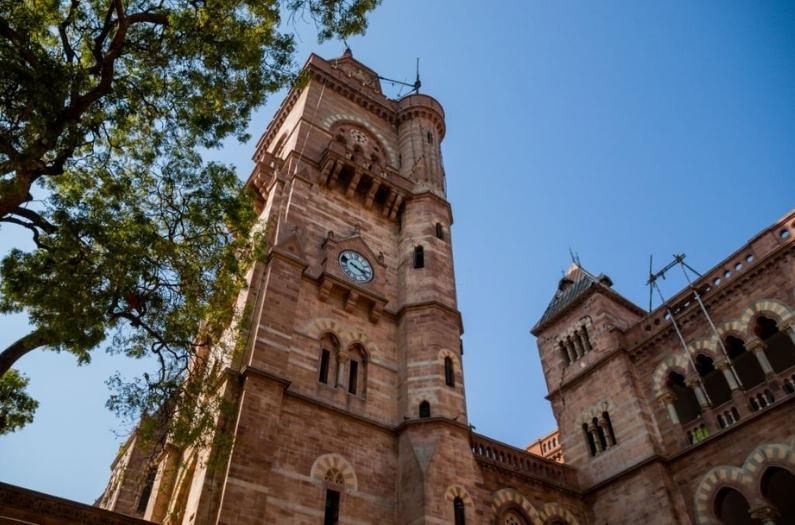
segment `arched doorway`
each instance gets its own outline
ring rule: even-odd
[[[718,493],[715,499],[715,516],[725,525],[761,525],[761,521],[752,519],[750,515],[750,506],[746,498],[738,491],[729,487],[724,487]]]
[[[785,469],[777,467],[770,467],[765,472],[762,478],[761,488],[763,496],[774,506],[779,513],[780,517],[776,518],[776,522],[782,524],[795,523],[795,484],[795,475]]]

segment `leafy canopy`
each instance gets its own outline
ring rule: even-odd
[[[294,79],[294,36],[283,29],[282,17],[309,16],[316,22],[320,39],[348,36],[366,30],[366,16],[381,0],[0,0],[0,224],[29,229],[36,248],[31,251],[12,249],[0,264],[0,312],[26,311],[33,327],[30,333],[0,351],[1,403],[15,403],[21,418],[0,420],[0,432],[13,430],[31,419],[36,402],[14,402],[14,396],[24,396],[25,382],[10,367],[28,352],[41,347],[74,353],[81,363],[90,361],[91,352],[111,334],[110,350],[136,357],[153,356],[157,370],[127,384],[118,375],[109,382],[116,388],[108,406],[129,417],[179,406],[207,395],[184,378],[218,369],[202,361],[237,314],[233,307],[246,273],[263,248],[260,236],[251,233],[255,220],[253,201],[230,167],[202,161],[198,148],[216,147],[230,134],[243,141],[250,114],[266,97]],[[34,187],[45,193],[43,202],[33,202]]]

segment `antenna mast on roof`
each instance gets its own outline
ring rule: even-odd
[[[420,88],[422,84],[421,83],[419,69],[419,57],[417,57],[416,62],[416,79],[413,84],[384,77],[379,75],[378,78],[381,80],[389,82],[394,85],[398,85],[413,88],[408,94],[418,94]]]

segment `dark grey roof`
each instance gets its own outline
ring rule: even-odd
[[[560,281],[558,289],[554,295],[542,316],[531,331],[534,332],[557,316],[562,311],[591,288],[598,285],[603,282],[608,286],[612,284],[607,276],[601,275],[596,277],[591,274],[576,264],[572,264],[568,271]]]

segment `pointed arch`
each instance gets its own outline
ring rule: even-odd
[[[548,502],[542,506],[540,511],[539,516],[543,523],[547,523],[554,519],[562,519],[569,525],[579,525],[579,522],[575,516],[566,508],[561,505],[557,502]]]
[[[503,488],[494,493],[492,499],[492,521],[496,522],[502,512],[511,507],[520,508],[533,525],[544,525],[538,512],[526,497],[511,488]]]
[[[340,474],[344,485],[347,490],[356,491],[358,487],[357,477],[353,468],[350,462],[340,454],[332,453],[319,456],[313,464],[310,470],[310,477],[316,482],[321,483],[327,481],[327,475],[331,472],[333,482],[337,482],[340,479],[336,476]]]

